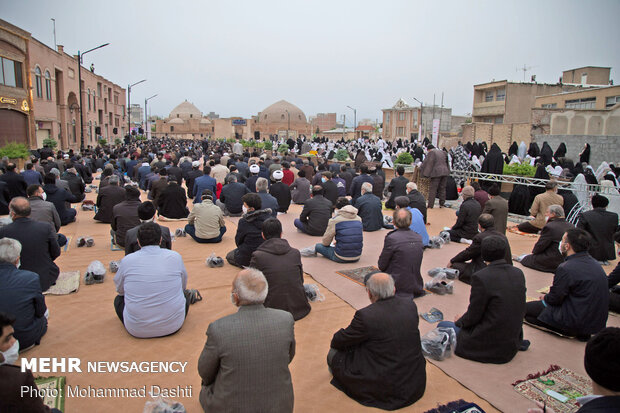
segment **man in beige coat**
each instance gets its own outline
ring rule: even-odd
[[[226,231],[226,227],[221,208],[213,203],[213,194],[211,190],[204,189],[201,196],[202,202],[193,205],[193,208],[188,217],[188,223],[185,227],[185,232],[189,235],[196,241],[200,243],[217,243],[221,241],[223,236]]]
[[[550,205],[563,205],[563,198],[557,194],[557,181],[551,180],[545,184],[545,192],[536,196],[530,209],[530,213],[533,218],[531,221],[526,221],[518,225],[518,230],[527,233],[537,233],[545,226],[546,222],[545,215]]]

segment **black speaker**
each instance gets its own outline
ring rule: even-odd
[[[118,128],[114,127],[116,128],[113,128],[113,134],[116,134],[114,135],[118,134]]]
[[[134,137],[136,135],[136,131],[134,130],[132,130],[131,133]]]
[[[96,128],[95,126],[95,134],[100,135],[101,133],[101,127],[97,126]]]
[[[139,128],[139,134],[144,134],[144,129],[143,128]]]
[[[254,134],[254,138],[256,139],[260,139],[260,131],[255,131]]]

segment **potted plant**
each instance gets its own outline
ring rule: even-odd
[[[335,156],[336,159],[343,162],[349,160],[349,154],[347,150],[343,148],[341,148],[336,151]]]
[[[99,145],[102,146],[106,146],[108,143],[106,139],[102,138],[98,140]]]
[[[413,159],[412,155],[407,152],[401,152],[397,157],[395,161],[395,165],[401,164],[404,165],[409,166],[413,163]]]
[[[7,157],[9,158],[9,161],[15,163],[19,170],[23,169],[24,165],[26,159],[29,159],[31,154],[28,148],[25,144],[12,142],[14,143],[9,143],[0,149],[0,158]]]
[[[284,143],[283,143],[279,145],[277,151],[279,152],[277,153],[283,154],[287,153],[289,150],[290,149],[288,144]]]
[[[47,138],[42,141],[43,146],[47,146],[53,150],[58,146],[58,142],[55,139],[51,138]]]

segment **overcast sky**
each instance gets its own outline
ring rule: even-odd
[[[148,81],[132,89],[132,102],[143,104],[145,97],[158,94],[149,104],[150,113],[166,116],[174,106],[186,99],[195,104],[204,114],[213,111],[223,116],[251,116],[282,98],[298,106],[309,116],[323,111],[347,114],[347,124],[354,117],[347,105],[357,108],[357,118],[381,119],[381,109],[392,106],[400,96],[414,105],[413,96],[431,105],[434,93],[438,104],[444,91],[444,106],[453,108],[453,114],[461,115],[472,111],[473,85],[493,80],[523,81],[523,73],[518,67],[532,67],[525,76],[537,75],[537,81],[555,83],[563,70],[590,65],[612,67],[611,78],[619,82],[620,54],[618,27],[620,4],[619,0],[501,1],[417,1],[263,0],[257,1],[73,0],[0,0],[0,16],[51,47],[54,43],[51,17],[56,19],[57,43],[64,45],[66,53],[75,54],[110,41],[110,46],[85,55],[84,67],[94,63],[97,73],[124,87],[144,78]]]

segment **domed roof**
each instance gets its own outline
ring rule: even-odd
[[[259,122],[264,123],[279,123],[288,122],[290,116],[291,123],[307,123],[306,117],[302,110],[296,106],[284,100],[280,100],[264,109],[260,114],[259,118]]]
[[[179,118],[183,119],[196,118],[201,118],[202,114],[198,108],[194,105],[186,100],[175,107],[170,113],[169,118]]]
[[[210,119],[204,118],[203,118],[200,120],[200,124],[209,124],[212,123],[208,120]]]
[[[184,120],[180,118],[175,118],[177,117],[173,118],[167,123],[176,124],[183,124],[184,122]]]

